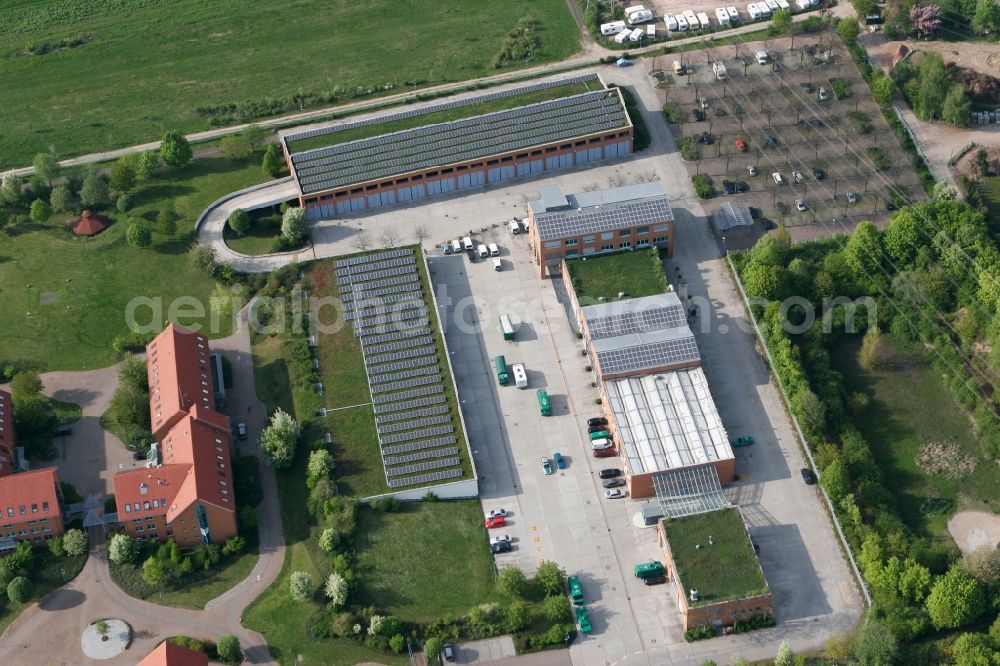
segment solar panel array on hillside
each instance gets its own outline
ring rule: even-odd
[[[423,293],[413,251],[408,248],[375,253],[336,262],[334,268],[340,292],[351,303],[346,316],[360,341],[371,392],[377,430],[388,486],[398,488],[463,476],[449,399],[445,391],[445,376],[440,369],[439,350],[429,325],[429,309]]]
[[[329,147],[292,154],[291,159],[301,192],[306,195],[395,175],[482,158],[620,129],[629,125],[628,116],[618,90],[600,90],[444,123],[430,125],[349,142]]]

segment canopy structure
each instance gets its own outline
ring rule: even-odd
[[[108,224],[107,219],[94,214],[88,210],[84,210],[79,219],[72,225],[72,230],[76,235],[85,236],[93,236],[101,232],[107,228]]]

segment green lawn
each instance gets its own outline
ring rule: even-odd
[[[389,0],[355,3],[346,1],[292,0],[283,3],[182,0],[120,0],[111,4],[89,0],[12,0],[4,4],[4,21],[0,28],[0,80],[4,80],[4,104],[0,106],[0,152],[7,166],[29,164],[33,155],[51,147],[63,157],[158,139],[165,129],[175,128],[187,132],[235,123],[252,115],[298,112],[300,95],[309,106],[329,105],[446,82],[467,80],[499,72],[492,66],[509,33],[523,16],[539,20],[541,45],[527,66],[562,59],[579,50],[577,31],[564,0],[509,0],[498,3],[472,3],[465,0],[414,0],[402,4]]]
[[[29,577],[35,585],[35,593],[31,601],[25,604],[16,604],[10,601],[5,594],[0,597],[0,636],[20,613],[29,606],[76,577],[82,569],[86,563],[87,555],[71,557],[57,557],[53,555],[45,548],[35,549],[35,556]]]
[[[567,261],[570,277],[580,305],[588,305],[596,303],[601,296],[606,300],[617,300],[618,292],[625,292],[628,296],[635,298],[664,293],[666,289],[666,279],[656,249],[647,249]]]
[[[700,601],[688,603],[693,606],[715,603],[723,600],[745,597],[766,593],[767,589],[760,566],[751,544],[739,510],[732,508],[675,519],[664,520],[664,529],[679,578],[685,589],[698,589]]]
[[[461,615],[476,605],[497,600],[493,578],[493,558],[488,547],[480,503],[476,500],[432,502],[406,505],[400,512],[384,513],[365,507],[359,508],[357,529],[354,540],[357,553],[356,571],[362,581],[358,602],[389,611],[406,622],[427,623],[448,614]]]
[[[276,251],[275,245],[280,235],[282,217],[279,213],[273,212],[269,209],[263,209],[248,212],[252,225],[250,231],[244,236],[239,236],[226,225],[224,229],[223,237],[226,244],[235,251],[247,255],[260,255],[272,253]]]
[[[266,180],[256,159],[238,163],[220,157],[197,160],[180,172],[140,184],[135,195],[136,207],[127,214],[106,213],[114,222],[106,231],[91,239],[78,239],[68,229],[69,216],[61,216],[42,225],[30,223],[6,231],[0,253],[0,307],[6,315],[0,319],[4,363],[20,363],[44,370],[80,370],[103,367],[118,360],[110,345],[116,336],[127,333],[126,307],[133,299],[148,298],[161,309],[156,313],[146,306],[136,310],[136,319],[140,324],[153,322],[158,329],[179,297],[192,297],[201,303],[207,315],[177,318],[183,323],[207,324],[214,281],[195,271],[186,252],[193,239],[193,223],[206,206],[224,194]],[[125,242],[126,218],[154,219],[161,206],[171,206],[179,217],[177,237],[167,238],[154,231],[152,248],[136,249]],[[221,316],[219,330],[204,329],[211,338],[230,334],[232,322]]]
[[[165,605],[198,610],[202,610],[207,602],[219,596],[233,587],[249,576],[257,562],[259,556],[257,543],[248,546],[245,552],[211,575],[184,589],[174,590],[166,592],[161,600],[156,597],[149,599]]]
[[[857,344],[845,344],[832,355],[836,369],[842,372],[849,390],[863,392],[870,397],[869,408],[853,417],[854,422],[868,442],[886,480],[886,486],[896,495],[897,509],[905,522],[919,532],[932,536],[947,537],[947,519],[955,508],[1000,511],[1000,485],[996,480],[996,463],[983,459],[968,416],[945,386],[925,356],[905,352],[895,347],[887,336],[883,336],[886,348],[884,365],[874,371],[864,371],[856,363]],[[958,479],[926,474],[917,464],[916,457],[926,443],[952,441],[963,451],[980,461],[971,475]]]
[[[289,143],[289,151],[298,152],[341,144],[347,142],[432,124],[442,123],[484,114],[551,100],[600,89],[600,85],[595,81],[591,83],[570,83],[507,97],[503,97],[373,125],[367,125],[346,130],[311,137]]]

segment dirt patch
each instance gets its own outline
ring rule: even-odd
[[[59,300],[59,296],[58,292],[47,291],[39,293],[39,305],[46,305],[55,303]]]
[[[942,442],[930,442],[924,445],[916,457],[917,464],[924,472],[930,475],[941,475],[951,479],[960,479],[974,472],[978,462],[975,457],[962,450],[955,441],[944,441]]]
[[[948,520],[948,529],[956,543],[964,554],[970,553],[983,544],[995,547],[1000,543],[1000,516],[985,512],[977,511],[963,511],[955,514]]]

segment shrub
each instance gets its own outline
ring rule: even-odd
[[[34,592],[34,585],[29,579],[23,576],[19,576],[10,581],[7,587],[7,596],[12,601],[19,604],[24,604],[31,598]]]
[[[883,171],[887,170],[891,165],[891,161],[880,148],[873,146],[868,148],[866,152],[876,169]]]
[[[283,215],[281,227],[281,232],[282,236],[292,243],[296,244],[302,242],[308,234],[308,224],[305,209],[298,207],[287,209]]]
[[[232,635],[224,635],[219,637],[216,643],[216,653],[220,660],[229,663],[239,663],[242,657],[239,642],[236,636]]]
[[[690,642],[712,638],[715,636],[715,629],[711,626],[704,626],[700,627],[694,627],[685,631],[683,635],[685,641]]]
[[[402,634],[396,634],[390,638],[389,642],[389,646],[392,651],[396,653],[401,653],[406,647],[406,640]]]
[[[315,585],[312,577],[309,573],[301,571],[296,571],[291,574],[289,585],[291,596],[298,601],[305,601],[312,597],[315,592]]]
[[[246,548],[246,539],[241,536],[236,536],[231,538],[227,539],[222,549],[222,553],[227,556],[241,553]]]
[[[849,96],[849,90],[847,82],[840,78],[831,78],[829,81],[833,92],[838,99],[843,99]]]
[[[65,555],[65,551],[63,543],[63,538],[60,534],[48,542],[48,548],[51,554],[56,557],[61,557]]]
[[[692,183],[698,197],[704,199],[709,199],[715,196],[715,190],[711,177],[705,174],[698,174],[692,177]]]
[[[299,435],[299,428],[297,422],[279,407],[271,417],[270,424],[261,435],[260,446],[270,464],[276,469],[282,469],[288,467],[292,461]]]
[[[243,209],[236,209],[228,217],[227,223],[231,230],[239,236],[243,236],[250,231],[251,222],[248,214]]]
[[[772,615],[766,615],[754,617],[744,621],[738,621],[733,626],[733,633],[743,633],[763,628],[773,627],[777,624]]]
[[[344,577],[336,572],[332,572],[329,576],[324,587],[324,593],[330,600],[330,604],[335,610],[341,607],[346,603],[348,592],[348,584]]]
[[[866,134],[870,132],[872,128],[872,123],[870,117],[864,113],[856,111],[849,111],[847,114],[848,119],[850,120],[855,130],[859,134]]]
[[[143,222],[139,220],[133,220],[126,229],[126,239],[128,243],[134,247],[141,248],[148,248],[152,242],[152,233],[148,226]]]
[[[83,555],[87,550],[88,541],[86,533],[79,529],[71,529],[63,535],[63,545],[68,556],[76,556]]]
[[[699,144],[691,137],[682,137],[677,140],[677,145],[682,158],[687,161],[696,161],[701,157]]]
[[[120,533],[112,535],[108,548],[108,554],[110,561],[116,564],[132,563],[138,555],[139,550],[137,544],[126,534]]]
[[[332,553],[337,550],[341,542],[341,538],[340,534],[336,529],[328,527],[322,530],[318,540],[320,548],[327,553]]]

